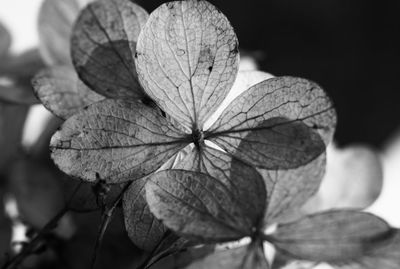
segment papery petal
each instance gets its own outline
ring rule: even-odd
[[[99,0],[88,5],[80,14],[74,26],[71,41],[71,55],[76,69],[80,78],[93,90],[107,97],[135,100],[140,100],[147,97],[140,85],[137,76],[134,57],[136,50],[136,45],[139,33],[147,20],[148,14],[143,8],[131,1],[127,0]]]
[[[58,66],[43,70],[33,78],[32,83],[35,93],[38,98],[47,109],[57,116],[63,119],[67,119],[81,110],[85,107],[106,98],[89,89],[84,83],[80,81],[72,67],[66,66]]]
[[[165,162],[188,144],[186,136],[172,125],[158,112],[140,103],[109,99],[94,104],[70,118],[63,124],[60,130],[53,135],[50,144],[53,159],[60,169],[69,175],[93,182],[99,179],[104,180],[108,183],[118,183],[141,178],[155,171]]]
[[[188,0],[190,1],[176,1],[163,4],[150,15],[149,20],[139,37],[136,62],[140,80],[147,94],[155,100],[164,111],[189,129],[195,128],[202,129],[204,123],[207,119],[217,108],[228,93],[233,84],[237,74],[239,54],[238,49],[238,41],[232,27],[226,17],[216,8],[211,4],[205,1]]]

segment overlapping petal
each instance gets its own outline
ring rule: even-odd
[[[306,156],[312,160],[322,153],[325,147],[321,143],[321,137],[327,145],[332,138],[336,122],[336,115],[330,99],[320,87],[316,84],[304,79],[289,77],[279,77],[266,80],[256,85],[236,98],[225,110],[219,118],[207,132],[204,137],[217,144],[230,153],[238,155],[248,160],[250,157],[254,165],[267,169],[286,169],[295,168],[310,161]],[[249,142],[246,152],[237,151],[239,144],[244,142],[250,131],[255,139]],[[281,153],[296,151],[305,155],[300,158],[287,158],[283,156],[275,160]],[[269,140],[265,138],[266,133],[270,136]],[[264,149],[269,148],[270,154]],[[286,164],[282,159],[287,159]],[[260,138],[265,141],[263,144]],[[307,139],[305,143],[302,139]],[[265,147],[260,147],[262,143]]]
[[[143,99],[145,95],[138,81],[134,57],[136,50],[136,44],[139,34],[147,19],[148,15],[144,9],[131,1],[125,0],[99,0],[88,5],[80,14],[74,26],[71,39],[71,54],[74,65],[81,79],[93,90],[105,96],[113,98],[127,98],[133,100]]]
[[[152,251],[158,246],[163,238],[167,228],[158,220],[154,216],[150,211],[145,198],[145,186],[148,178],[142,178],[133,182],[123,197],[123,203],[125,226],[128,234],[133,243],[140,248],[145,250]]]
[[[291,223],[279,225],[277,229],[271,236],[273,244],[281,251],[291,257],[302,260],[306,260],[318,262],[325,262],[333,264],[342,264],[360,259],[373,253],[393,237],[394,231],[385,221],[373,215],[359,211],[343,210],[341,211],[328,211],[311,215]]]
[[[81,82],[72,68],[65,66],[58,66],[42,70],[33,78],[32,83],[36,95],[43,105],[55,115],[63,119],[67,119],[78,112],[85,107],[106,98],[89,89],[86,85]]]
[[[170,228],[176,232],[207,242],[216,242],[236,240],[246,236],[251,236],[262,219],[265,209],[266,193],[262,178],[255,169],[238,160],[233,160],[228,154],[209,148],[204,152],[198,154],[194,152],[188,156],[188,165],[193,164],[188,170],[166,170],[152,175],[146,186],[147,200],[152,212]]]
[[[264,218],[264,223],[266,227],[273,224],[293,220],[301,216],[299,214],[299,210],[310,198],[314,194],[318,191],[320,184],[325,172],[326,160],[326,156],[324,152],[323,154],[307,164],[295,169],[269,170],[261,169],[259,171],[265,180],[268,196],[266,214]]]
[[[275,77],[268,73],[262,71],[256,70],[247,70],[245,71],[239,71],[237,75],[236,79],[231,89],[216,111],[212,114],[210,116],[207,120],[204,125],[204,130],[208,130],[213,124],[220,116],[229,104],[242,93],[248,90],[253,86],[263,81]]]

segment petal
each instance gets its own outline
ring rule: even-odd
[[[325,171],[326,161],[326,155],[322,154],[317,158],[309,163],[296,169],[280,170],[271,170],[259,169],[259,171],[263,177],[267,188],[268,198],[267,204],[268,206],[264,220],[265,226],[298,218],[300,209],[311,196],[316,193],[319,187]]]
[[[104,97],[94,92],[81,82],[72,68],[67,66],[58,66],[43,70],[33,78],[32,83],[35,93],[38,98],[47,109],[57,116],[63,119],[67,119],[81,110],[86,106],[104,99]]]
[[[204,124],[204,130],[209,129],[213,124],[220,116],[229,104],[237,97],[241,94],[249,89],[253,86],[263,81],[273,77],[271,74],[262,71],[252,70],[247,71],[239,71],[236,80],[228,94],[216,111],[210,117]]]
[[[271,242],[281,251],[292,258],[320,262],[326,262],[332,264],[345,264],[368,256],[376,251],[390,240],[395,234],[386,222],[379,218],[371,214],[355,211],[346,211],[328,211],[312,215],[291,223],[278,225],[277,229],[271,236]]]
[[[196,261],[186,268],[188,269],[268,269],[269,265],[264,255],[263,250],[259,247],[255,247],[251,245],[241,247],[224,251],[220,251],[210,255],[203,259]]]
[[[205,174],[190,171],[180,170],[166,170],[154,174],[146,186],[146,198],[152,212],[159,219],[169,228],[179,234],[197,241],[212,243],[213,242],[223,242],[235,240],[248,236],[252,233],[253,225],[238,207],[239,203],[227,188],[217,180]]]
[[[234,100],[225,110],[219,118],[204,136],[219,145],[228,152],[234,153],[243,139],[250,132],[256,129],[261,131],[275,127],[275,125],[265,124],[266,121],[274,119],[280,119],[279,126],[295,123],[301,123],[310,129],[309,133],[318,132],[321,136],[323,141],[328,144],[332,137],[336,123],[336,115],[330,100],[323,90],[316,84],[305,79],[290,77],[279,77],[266,80],[254,86]],[[262,166],[266,163],[257,163],[256,166]],[[253,153],[249,151],[249,156]],[[264,167],[268,169],[271,167]]]
[[[137,66],[140,80],[145,90],[150,97],[154,99],[165,112],[173,117],[189,129],[196,128],[202,129],[205,121],[218,107],[228,93],[234,82],[238,69],[239,54],[238,49],[238,41],[232,27],[226,17],[211,4],[205,1],[198,1],[190,0],[169,2],[161,6],[150,15],[149,20],[139,37],[137,52]]]
[[[301,121],[289,121],[285,118],[271,118],[262,122],[257,126],[248,131],[246,137],[241,137],[241,132],[232,132],[214,137],[210,140],[220,146],[236,157],[250,164],[260,168],[272,170],[289,169],[297,168],[308,163],[322,154],[325,150],[325,145],[318,133],[311,129]],[[232,147],[239,140],[241,140],[237,148]]]
[[[147,181],[147,177],[133,182],[123,197],[123,205],[125,225],[128,235],[134,244],[140,248],[149,251],[151,251],[155,249],[163,238],[167,228],[158,220],[152,214],[146,202],[145,195],[145,185]]]
[[[253,223],[257,223],[263,216],[265,211],[267,198],[266,197],[267,194],[264,182],[260,174],[251,166],[219,150],[206,146],[199,151],[195,146],[190,153],[173,168],[199,172],[208,175],[219,180],[222,184],[227,186],[233,193],[234,197],[244,197],[246,202],[242,202],[238,205]]]
[[[125,0],[99,0],[88,5],[81,13],[74,26],[71,41],[71,47],[73,63],[81,79],[92,89],[105,96],[115,98],[142,99],[146,97],[138,81],[134,58],[136,50],[136,44],[138,36],[147,19],[148,15],[144,9],[131,1]]]
[[[109,99],[93,104],[83,111],[70,118],[62,125],[61,130],[53,135],[50,144],[53,159],[60,169],[69,175],[93,182],[100,178],[108,183],[119,183],[143,177],[155,171],[166,161],[187,145],[185,135],[168,122],[159,112],[140,103]]]
[[[154,251],[153,249],[152,257],[146,262],[145,268],[151,268],[158,263],[163,264],[163,259],[168,259],[175,256],[179,256],[183,251],[190,253],[190,247],[195,246],[185,238],[179,237],[175,234],[169,231],[165,235],[163,239],[160,243]],[[206,245],[200,249],[207,249],[207,251],[212,251],[213,247],[212,245]],[[195,249],[193,254],[197,254]]]
[[[400,268],[400,233],[398,229],[393,231],[394,234],[384,242],[380,244],[367,254],[344,265],[340,264],[334,267],[339,269],[374,269],[378,268],[391,269],[396,269]]]
[[[259,225],[265,210],[265,188],[261,177],[255,169],[239,161],[233,159],[224,153],[210,148],[204,150],[197,154],[195,150],[183,161],[185,170],[170,170],[159,172],[151,176],[146,188],[148,201],[150,208],[157,218],[161,219],[165,225],[174,231],[192,238],[208,242],[217,242],[237,240],[245,236],[250,236]]]

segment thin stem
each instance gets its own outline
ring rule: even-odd
[[[110,209],[105,211],[102,215],[102,219],[95,244],[91,261],[91,265],[90,267],[91,269],[95,268],[96,263],[99,250],[104,237],[104,235],[108,226],[111,221],[111,218],[113,214],[114,208],[114,207]]]
[[[15,268],[28,256],[33,252],[36,247],[41,241],[43,237],[49,233],[55,228],[56,228],[60,219],[69,211],[72,200],[75,195],[81,187],[82,183],[80,183],[76,188],[72,194],[70,198],[64,207],[47,223],[29,243],[29,244],[25,246],[21,252],[5,263],[2,267],[2,269],[10,269]]]
[[[25,246],[21,252],[3,265],[2,269],[10,269],[15,268],[28,256],[32,253],[37,245],[41,242],[42,238],[53,230],[57,225],[60,219],[68,212],[69,208],[68,206],[65,206],[62,210],[45,225],[33,239],[29,244]]]
[[[168,229],[163,236],[163,237],[156,248],[152,250],[150,254],[148,256],[142,263],[139,267],[138,265],[138,269],[146,269],[150,267],[154,264],[158,262],[159,260],[163,258],[163,256],[157,257],[157,259],[153,261],[152,260],[154,256],[160,252],[162,252],[162,249],[160,249],[160,245],[161,247],[163,243],[167,239],[171,232]]]
[[[92,256],[90,268],[93,269],[95,268],[96,263],[98,255],[104,236],[105,233],[108,227],[108,226],[112,219],[112,217],[116,208],[122,199],[124,194],[128,189],[133,182],[133,180],[125,185],[123,189],[112,205],[109,209],[103,209],[102,218],[98,233],[98,234]]]

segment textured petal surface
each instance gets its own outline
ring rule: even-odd
[[[234,132],[218,137],[212,137],[211,141],[215,142],[224,149],[238,158],[250,164],[260,168],[273,170],[280,169],[290,169],[299,167],[308,163],[322,154],[325,150],[325,145],[319,134],[300,121],[291,121],[285,118],[271,118],[262,122],[250,131],[248,131],[246,136],[240,138],[241,132]],[[240,139],[240,143],[237,148],[233,147],[233,143],[237,142]]]
[[[71,44],[72,57],[74,65],[81,79],[94,90],[105,96],[116,98],[143,99],[145,95],[138,81],[134,58],[138,36],[147,19],[148,15],[144,9],[131,1],[127,0],[99,0],[87,6],[81,13],[73,29]]]
[[[273,77],[271,74],[262,71],[254,70],[248,70],[246,71],[239,71],[237,75],[236,79],[231,89],[226,97],[218,108],[206,121],[204,126],[204,130],[208,130],[219,117],[230,103],[237,97],[241,94],[249,89],[253,86],[263,81]]]
[[[374,269],[378,268],[391,269],[395,269],[400,268],[400,234],[399,230],[395,230],[393,236],[375,248],[369,253],[360,258],[344,264],[334,265],[335,268],[342,269]]]
[[[104,99],[104,97],[94,92],[81,82],[72,68],[68,66],[59,66],[53,67],[44,70],[39,73],[33,78],[32,83],[36,95],[43,105],[50,111],[57,116],[63,119],[67,119],[78,112],[86,106]]]
[[[305,79],[290,77],[276,77],[264,81],[254,86],[235,99],[225,110],[219,118],[207,132],[210,140],[220,145],[229,152],[234,152],[242,140],[248,133],[256,128],[265,121],[274,118],[282,118],[286,119],[288,123],[295,122],[300,122],[304,124],[321,135],[323,141],[327,144],[331,141],[336,124],[336,114],[330,99],[318,85]],[[268,125],[264,126],[268,128],[272,127]],[[280,126],[284,123],[280,121]]]
[[[173,167],[176,169],[180,169],[198,172],[208,175],[219,180],[222,184],[226,185],[233,194],[234,197],[243,197],[245,200],[237,205],[253,223],[257,222],[264,214],[266,206],[266,200],[261,199],[266,197],[265,185],[261,176],[253,167],[242,162],[228,154],[212,148],[208,146],[206,146],[199,151],[195,146],[190,153],[182,160]]]
[[[233,193],[223,184],[216,179],[204,174],[196,172],[181,170],[166,170],[154,174],[146,186],[146,198],[152,212],[159,219],[170,229],[189,238],[207,242],[221,242],[237,240],[243,237],[251,235],[254,225],[247,217],[240,208],[241,197],[234,197]]]
[[[292,257],[298,259],[320,262],[326,262],[334,264],[343,264],[360,259],[373,253],[388,242],[395,234],[385,221],[373,215],[367,213],[348,210],[350,211],[328,211],[312,215],[291,223],[278,225],[277,229],[272,235],[272,242],[279,250]]]
[[[307,164],[295,169],[281,170],[270,170],[260,169],[259,171],[263,177],[266,185],[268,196],[266,214],[264,218],[264,224],[268,226],[274,223],[292,220],[302,216],[298,214],[299,210],[310,197],[318,191],[322,179],[325,171],[326,161],[326,155],[322,153],[319,157]]]
[[[199,152],[196,148],[176,167],[188,170],[169,170],[157,173],[151,176],[146,188],[147,192],[147,200],[153,213],[165,223],[168,227],[177,232],[200,240],[210,242],[228,241],[251,235],[262,219],[265,209],[266,194],[264,185],[261,177],[254,168],[243,163],[220,151],[209,148],[205,148]]]
[[[93,104],[83,111],[70,118],[62,125],[61,130],[53,135],[50,144],[53,159],[60,169],[69,175],[89,181],[95,181],[100,178],[108,183],[117,183],[137,179],[152,173],[187,144],[184,139],[184,135],[167,121],[159,112],[137,102],[131,102],[110,99]]]
[[[238,49],[238,41],[232,27],[226,17],[212,5],[205,1],[198,1],[190,0],[170,2],[161,6],[151,14],[148,22],[139,37],[137,52],[137,66],[140,80],[145,90],[160,106],[165,112],[173,117],[189,129],[196,127],[202,129],[204,123],[207,119],[218,107],[229,91],[233,84],[237,74],[239,54]]]
[[[153,216],[147,204],[145,196],[145,185],[147,181],[147,177],[133,182],[123,197],[123,205],[125,225],[127,231],[130,238],[135,245],[144,250],[153,251],[159,244],[164,235],[167,230],[163,224]]]

